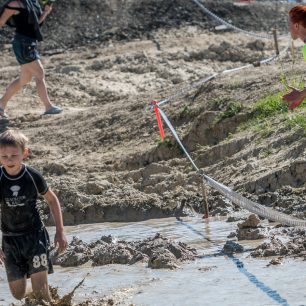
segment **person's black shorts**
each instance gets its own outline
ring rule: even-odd
[[[26,64],[34,61],[41,58],[40,57],[37,47],[37,41],[34,39],[20,34],[16,34],[13,39],[12,42],[12,46],[17,60],[20,65]]]
[[[5,265],[7,276],[9,282],[24,278],[26,275],[28,279],[32,274],[43,271],[48,271],[49,274],[53,272],[53,267],[49,257],[50,243],[49,236],[47,230],[44,228],[35,232],[25,234],[17,236],[9,236],[3,235],[2,240],[2,249],[5,255]]]

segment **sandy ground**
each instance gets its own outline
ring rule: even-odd
[[[138,220],[173,215],[175,208],[183,202],[189,203],[201,210],[202,201],[196,176],[189,163],[180,152],[168,131],[164,142],[160,141],[154,115],[150,109],[151,99],[161,99],[177,92],[189,84],[213,73],[255,62],[274,54],[273,41],[262,40],[229,31],[211,31],[212,25],[205,27],[207,20],[202,20],[203,24],[195,25],[170,16],[163,27],[158,23],[153,30],[144,23],[142,30],[129,31],[142,38],[103,41],[60,50],[51,47],[48,40],[42,45],[44,66],[51,100],[65,109],[61,115],[41,117],[42,107],[36,95],[33,81],[10,101],[7,111],[10,116],[9,127],[22,129],[30,139],[31,156],[28,162],[41,170],[59,196],[64,209],[65,224],[74,224],[90,222]],[[274,154],[269,162],[260,158],[259,153],[279,137],[291,137],[287,131],[258,145],[259,141],[253,131],[237,132],[237,127],[248,119],[248,106],[260,98],[284,88],[280,82],[281,64],[275,64],[251,69],[220,78],[175,100],[164,108],[177,129],[187,148],[206,173],[219,180],[234,187],[244,188],[249,192],[257,194],[257,181],[272,171],[275,175],[275,167],[280,168],[290,167],[290,160],[280,157],[281,162]],[[2,77],[0,83],[2,90],[18,73],[18,68],[12,55],[9,44],[4,44],[0,68]],[[246,109],[219,124],[214,121],[233,102],[242,104]],[[135,1],[125,4],[139,14],[139,7],[144,3]],[[259,4],[257,19],[267,17],[263,6]],[[227,3],[228,14],[234,18],[237,8]],[[147,2],[142,17],[153,10],[151,2]],[[218,209],[214,211],[215,198],[210,199],[212,214],[221,213]],[[112,33],[124,33],[124,26],[120,24]],[[292,74],[290,59],[282,65]],[[280,183],[273,190],[263,187],[261,191],[275,191],[284,184]],[[222,207],[221,212],[229,213],[230,207]],[[199,10],[193,10],[195,18],[199,19]],[[189,4],[181,2],[186,10],[191,9]],[[54,10],[55,20],[60,12]],[[281,49],[286,45],[286,41],[280,43]],[[244,14],[253,11],[246,7]],[[58,40],[66,37],[64,31]],[[125,18],[119,19],[129,21],[127,12]],[[238,26],[244,26],[243,18]],[[302,177],[298,187],[304,182]],[[302,138],[293,141],[303,142]],[[45,27],[50,30],[50,23]]]

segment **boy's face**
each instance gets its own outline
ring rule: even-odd
[[[21,147],[17,146],[2,146],[4,147],[0,147],[0,162],[4,167],[7,173],[11,175],[15,175],[19,173],[20,172],[23,160],[28,156],[28,150],[27,148],[23,151]]]

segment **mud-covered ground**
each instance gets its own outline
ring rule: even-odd
[[[154,113],[150,109],[150,101],[171,96],[189,84],[216,72],[257,62],[274,54],[274,42],[227,30],[215,30],[218,23],[203,13],[192,1],[181,0],[71,1],[66,0],[57,2],[43,29],[45,40],[41,45],[47,83],[52,101],[65,109],[62,114],[55,116],[41,116],[43,108],[35,92],[34,81],[10,100],[7,111],[10,117],[9,127],[21,129],[30,139],[31,156],[27,161],[42,172],[60,199],[66,225],[108,221],[134,221],[185,214],[182,205],[203,213],[203,199],[199,178],[167,128],[165,140],[161,142]],[[289,114],[285,107],[258,117],[257,101],[285,91],[284,75],[291,86],[296,86],[304,77],[305,66],[298,51],[293,55],[288,51],[281,61],[224,75],[162,106],[197,165],[208,175],[257,202],[300,218],[306,218],[305,193],[306,172],[304,106]],[[287,33],[287,6],[276,3],[261,2],[239,7],[228,1],[206,1],[205,5],[224,20],[248,31],[266,34],[276,27],[279,33]],[[10,48],[11,29],[5,28],[1,34],[0,92],[4,91],[9,82],[18,75],[19,68]],[[211,215],[229,215],[238,209],[216,191],[208,189],[208,201]],[[46,205],[41,202],[42,212],[47,224],[52,224]],[[281,50],[289,44],[286,39],[279,42]]]
[[[30,138],[31,155],[28,162],[41,170],[61,200],[66,224],[107,221],[133,221],[173,215],[181,204],[189,204],[201,211],[203,201],[198,177],[167,130],[165,142],[160,140],[154,114],[149,108],[152,99],[160,99],[175,93],[189,84],[213,73],[254,62],[274,54],[274,43],[230,31],[215,31],[213,21],[205,15],[190,1],[161,1],[159,5],[150,1],[104,2],[89,3],[73,1],[68,16],[75,21],[65,23],[66,31],[61,29],[62,15],[68,4],[64,1],[57,4],[44,29],[46,40],[42,47],[44,53],[57,53],[43,57],[50,97],[57,104],[65,110],[60,116],[41,117],[42,107],[36,95],[33,82],[12,99],[7,110],[11,118],[9,127],[22,129]],[[303,131],[285,127],[277,117],[271,123],[271,132],[263,136],[266,129],[243,129],[241,124],[249,122],[252,117],[251,105],[259,99],[285,89],[279,77],[284,69],[288,75],[301,76],[302,70],[297,63],[293,70],[290,58],[278,63],[220,77],[163,107],[196,162],[208,175],[226,184],[243,191],[265,205],[278,205],[283,211],[304,216],[303,201],[305,174]],[[284,13],[286,9],[276,5],[234,6],[229,2],[217,8],[214,1],[207,6],[229,22],[251,31],[261,30],[265,34],[265,27],[272,27],[270,14],[278,13],[280,33],[286,31]],[[117,33],[125,31],[125,25],[134,36],[123,39],[103,38],[88,42],[77,37],[86,30],[104,33],[109,30],[93,20],[100,12],[104,23],[110,23]],[[2,53],[0,85],[3,91],[8,82],[19,74],[9,44],[4,44]],[[209,191],[209,204],[212,215],[229,213],[235,208],[213,191]],[[61,44],[61,39],[65,45],[62,51],[49,45],[51,40]],[[80,11],[89,17],[80,24]],[[288,44],[280,41],[280,49]]]

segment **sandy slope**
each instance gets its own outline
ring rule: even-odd
[[[31,139],[31,156],[28,162],[41,170],[59,196],[64,209],[65,224],[106,221],[135,220],[173,215],[176,207],[183,203],[194,205],[197,210],[202,210],[202,200],[197,177],[167,131],[167,141],[161,144],[154,116],[149,109],[150,101],[172,95],[190,83],[208,75],[228,68],[241,66],[274,55],[273,43],[228,31],[212,31],[214,24],[187,1],[169,1],[154,3],[147,1],[114,1],[94,2],[95,11],[90,10],[83,2],[74,1],[71,9],[73,22],[61,32],[61,17],[67,5],[66,1],[62,2],[46,26],[47,41],[42,46],[47,83],[52,101],[63,107],[64,112],[57,116],[41,117],[42,107],[35,93],[33,82],[11,100],[7,110],[11,118],[9,126],[22,129]],[[279,203],[291,212],[295,206],[301,207],[304,190],[296,196],[290,187],[303,187],[305,180],[304,143],[303,132],[292,131],[281,124],[281,119],[271,120],[271,133],[263,137],[260,129],[242,131],[239,126],[250,119],[250,106],[258,99],[284,89],[279,77],[282,71],[280,63],[259,67],[219,78],[164,107],[199,166],[211,176],[233,187],[242,189],[266,204]],[[210,8],[215,9],[222,17],[250,30],[262,30],[273,25],[269,11],[265,6],[238,7],[228,4],[216,7],[213,3],[209,3]],[[2,48],[0,91],[3,91],[8,82],[18,75],[18,68],[7,43]],[[209,197],[212,214],[229,214],[234,208],[212,190]],[[232,102],[242,104],[242,111],[232,117],[221,120],[217,120]],[[290,58],[281,62],[290,79],[302,75],[303,71],[298,63],[294,66],[297,70],[293,72]],[[281,29],[285,30],[283,15],[286,9],[278,8]],[[95,12],[103,14],[103,25],[97,24]],[[89,14],[89,18],[80,25],[81,11]],[[93,40],[94,31],[101,33]],[[91,37],[86,41],[84,31]],[[287,42],[282,42],[281,47],[285,46]]]

